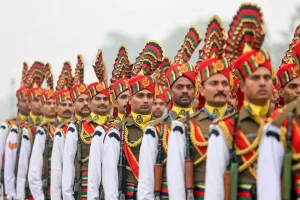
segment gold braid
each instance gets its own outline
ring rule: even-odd
[[[191,138],[192,143],[195,149],[197,149],[197,147],[206,147],[208,146],[208,142],[207,141],[205,142],[198,142],[196,139],[195,133],[196,135],[195,126],[194,127],[193,123],[190,122],[191,132],[190,136]],[[200,152],[199,152],[199,156],[200,156],[195,162],[194,160],[194,164],[195,166],[205,161],[206,159],[207,153],[206,153],[203,155],[200,154]]]
[[[124,140],[127,145],[131,148],[137,147],[137,146],[141,144],[142,140],[142,137],[137,140],[138,141],[132,142],[134,143],[129,142],[128,137],[129,133],[127,128],[126,127],[125,125],[124,136]]]
[[[83,124],[81,122],[81,127],[82,125],[81,130],[80,137],[83,143],[89,145],[91,144],[92,140],[93,134],[89,135],[91,134],[86,134],[84,128]],[[86,139],[88,138],[89,140]]]

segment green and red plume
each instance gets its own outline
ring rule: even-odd
[[[28,73],[28,64],[25,62],[23,62],[22,76],[21,79],[21,86],[25,86],[25,80]]]
[[[228,33],[228,38],[226,43],[225,56],[230,60],[234,60],[242,54],[243,52],[251,50],[259,50],[261,47],[264,40],[265,35],[263,25],[263,15],[261,9],[258,5],[249,3],[243,3],[240,7],[233,19],[230,25]]]
[[[43,63],[38,61],[35,61],[28,72],[28,74],[25,81],[28,88],[32,88],[41,87],[42,84],[45,77],[45,68]]]
[[[174,59],[174,63],[187,62],[189,61],[192,55],[200,43],[202,39],[200,32],[196,26],[191,26],[188,31],[184,39],[183,43],[177,53],[177,54]]]
[[[217,58],[221,59],[224,53],[225,49],[226,36],[225,35],[225,29],[220,19],[217,15],[214,15],[210,20],[208,24],[206,33],[205,35],[204,44],[203,48],[199,51],[199,58],[198,62],[202,62],[204,60],[213,58]]]
[[[111,83],[113,83],[117,80],[125,77],[126,68],[128,68],[129,64],[128,52],[126,46],[124,45],[122,45],[119,50],[118,53],[117,58],[116,56],[115,62],[113,66],[112,76],[111,79]]]
[[[171,65],[171,62],[169,58],[168,57],[164,57],[164,58],[161,64],[158,69],[154,72],[153,77],[155,81],[156,85],[158,85],[158,86],[163,88],[168,87],[168,84],[166,74],[167,68],[168,70]]]
[[[77,62],[75,70],[74,82],[72,83],[75,85],[84,83],[84,66],[82,56],[83,55],[79,54],[77,56]]]
[[[139,54],[136,58],[136,59],[135,63],[132,64],[131,69],[132,69],[131,73],[131,77],[134,77],[135,76],[141,71],[143,62],[142,63],[144,54],[145,47]]]
[[[160,65],[163,59],[164,55],[164,51],[162,46],[159,42],[155,41],[149,41],[146,45],[144,49],[142,71],[144,75],[149,75],[153,74]]]
[[[132,76],[133,64],[129,64],[127,68],[125,68],[125,78],[126,78],[130,79]]]
[[[96,58],[95,64],[93,65],[94,71],[95,72],[97,79],[98,77],[99,82],[105,82],[106,80],[106,73],[105,64],[103,60],[102,51],[101,49],[98,49],[98,52]]]
[[[66,61],[64,64],[60,74],[57,82],[56,91],[65,89],[68,90],[73,86],[73,80],[72,69],[70,63],[71,62]]]
[[[46,63],[45,68],[45,76],[47,87],[47,89],[51,89],[52,91],[54,89],[53,80],[53,76],[52,72],[51,65],[50,63]]]

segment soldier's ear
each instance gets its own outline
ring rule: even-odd
[[[244,81],[240,81],[239,85],[240,83],[240,88],[243,93],[245,89],[245,85]]]
[[[204,88],[200,83],[199,86],[199,93],[202,95],[200,96],[204,96]]]
[[[283,88],[279,88],[278,93],[280,97],[284,97],[284,92]]]

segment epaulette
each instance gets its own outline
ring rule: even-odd
[[[116,128],[117,130],[121,130],[122,128],[122,124],[125,123],[126,125],[127,119],[128,118],[125,118],[117,122],[115,126],[113,127]]]
[[[64,122],[60,124],[56,127],[59,129],[63,127],[65,125],[67,125],[71,122]]]
[[[6,123],[11,123],[17,120],[17,118],[13,118],[5,120]]]
[[[235,111],[235,112],[230,113],[226,115],[225,116],[220,118],[221,119],[216,119],[212,121],[212,124],[217,124],[221,121],[225,121],[224,120],[234,117],[237,113],[238,114],[239,111]]]
[[[150,125],[154,127],[160,124],[162,120],[167,121],[165,120],[169,117],[170,113],[169,114],[154,120],[150,121],[149,124],[146,125]]]
[[[297,105],[297,100],[296,100],[292,102],[285,106],[285,107],[279,115],[273,119],[272,124],[278,127],[279,129],[287,118],[288,118],[289,114],[290,113],[294,111],[296,109]]]

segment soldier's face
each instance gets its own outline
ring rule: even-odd
[[[279,93],[280,97],[283,97],[286,104],[292,101],[300,96],[300,76],[298,76],[291,81],[282,88],[279,89]]]
[[[52,99],[48,99],[50,100],[46,101],[42,107],[42,111],[44,116],[48,118],[55,118],[56,116],[56,101]]]
[[[40,99],[37,97],[33,99],[34,100],[29,103],[29,108],[31,111],[33,115],[35,115],[39,116],[43,114],[42,111],[42,107]]]
[[[63,118],[66,119],[70,119],[72,117],[72,113],[74,112],[73,104],[71,100],[67,100],[63,102],[57,106],[57,114],[58,116]]]
[[[95,114],[102,115],[102,116],[107,115],[109,111],[110,105],[109,97],[101,93],[93,97],[93,98],[89,103],[91,109]]]
[[[29,113],[29,109],[28,104],[29,104],[28,99],[26,96],[25,98],[19,99],[17,105],[18,110],[22,115],[26,115],[26,117]]]
[[[131,106],[131,111],[135,113],[144,115],[152,113],[151,112],[151,110],[153,102],[153,95],[149,90],[145,89],[129,97],[129,103]]]
[[[230,88],[229,81],[225,75],[219,73],[212,76],[204,82],[202,87],[200,87],[200,91],[201,95],[205,97],[206,103],[211,106],[219,107],[223,106],[229,101],[230,93]]]
[[[268,69],[264,67],[261,67],[255,71],[250,77],[246,78],[246,80],[240,84],[242,92],[244,92],[245,98],[245,100],[256,105],[262,105],[260,106],[266,105],[266,103],[270,100],[272,95],[273,83],[271,73]]]
[[[192,102],[194,98],[195,92],[195,87],[193,83],[187,78],[183,76],[174,82],[170,91],[171,97],[175,106],[181,107],[184,108],[190,107]]]
[[[91,111],[89,105],[89,98],[87,94],[81,94],[76,100],[74,104],[74,109],[76,114],[82,117],[88,117]]]
[[[166,107],[166,105],[164,101],[159,98],[157,98],[153,103],[152,110],[152,114],[154,118],[160,118],[163,114],[164,110]]]
[[[118,107],[118,112],[122,114],[125,114],[126,112],[126,106],[128,102],[129,98],[129,90],[127,90],[123,92],[117,97],[116,104],[117,109]]]

